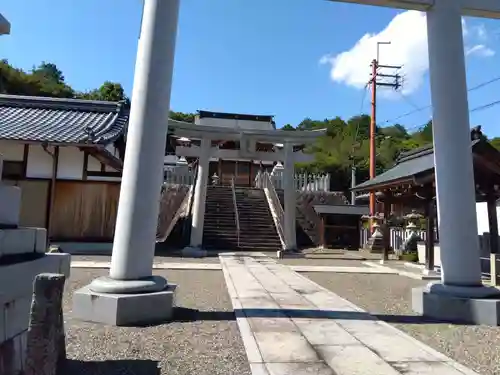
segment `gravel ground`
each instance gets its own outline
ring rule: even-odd
[[[247,359],[226,289],[222,272],[206,271],[179,271],[175,270],[156,272],[179,285],[176,302],[178,307],[175,321],[168,324],[142,328],[111,327],[79,321],[71,317],[71,299],[72,291],[90,282],[93,278],[107,274],[107,270],[94,270],[74,269],[66,287],[64,305],[67,348],[70,369],[66,372],[76,375],[95,375],[99,374],[114,375],[152,375],[167,374],[171,375],[204,374],[208,375],[223,374],[250,374]]]
[[[406,323],[390,323],[403,331],[461,363],[484,375],[500,375],[500,327],[471,326],[429,323],[425,324],[421,318],[410,318],[413,323],[408,323],[408,316],[416,316],[411,310],[411,299],[410,292],[412,287],[424,286],[427,282],[394,275],[337,274],[333,273],[303,273],[308,278],[373,314],[392,315],[391,320],[396,320],[398,316],[406,316]]]

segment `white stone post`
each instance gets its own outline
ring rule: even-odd
[[[75,292],[73,311],[76,316],[86,320],[118,325],[169,318],[172,312],[173,292],[165,279],[152,274],[161,187],[165,145],[167,133],[179,7],[179,0],[144,0],[143,16],[137,54],[125,159],[116,224],[110,272],[109,277],[97,278],[90,285]]]
[[[283,176],[284,194],[284,233],[286,250],[292,250],[296,249],[296,198],[294,160],[293,145],[289,143],[285,143],[284,148],[284,155],[285,155]]]
[[[198,163],[198,173],[195,188],[193,208],[192,219],[192,223],[190,243],[190,248],[201,248],[202,244],[206,197],[208,180],[211,145],[211,140],[207,139],[202,139],[201,144],[200,157]]]
[[[436,171],[436,186],[440,220],[440,242],[442,269],[442,282],[444,286],[457,287],[482,286],[475,200],[474,174],[472,160],[465,64],[460,1],[441,1],[435,1],[434,5],[427,13],[427,19],[431,89],[433,108],[433,123],[434,155]]]

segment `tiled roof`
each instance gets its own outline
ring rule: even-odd
[[[412,178],[419,174],[431,171],[434,169],[434,157],[432,145],[429,145],[404,153],[398,158],[394,167],[379,175],[372,179],[358,185],[351,190],[360,191],[367,191],[375,188],[379,185]],[[474,146],[478,144],[488,142],[479,140],[472,140],[471,145],[474,151]]]
[[[0,95],[0,139],[5,140],[32,141],[39,142],[66,143],[70,144],[81,143],[106,144],[111,142],[125,132],[130,112],[125,107],[123,102],[90,101],[85,100],[5,95]]]

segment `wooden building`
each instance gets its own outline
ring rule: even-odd
[[[360,234],[361,224],[361,216],[369,214],[369,206],[341,205],[314,205],[314,209],[316,213],[320,218],[319,234],[320,236],[320,246],[326,248],[340,248],[354,250],[359,250],[361,242]]]
[[[111,241],[113,237],[125,147],[125,133],[128,120],[128,109],[120,102],[103,102],[65,99],[0,95],[0,154],[4,157],[3,182],[19,186],[22,190],[21,225],[47,228],[51,241]]]
[[[426,267],[431,270],[434,268],[434,246],[439,246],[434,241],[434,228],[438,226],[436,222],[437,218],[434,161],[433,147],[430,145],[401,154],[394,167],[370,180],[356,186],[353,191],[365,193],[372,191],[376,192],[377,200],[383,203],[385,213],[387,218],[392,203],[421,209],[427,218]],[[474,175],[476,190],[476,202],[487,202],[491,240],[489,244],[493,260],[498,252],[498,228],[496,203],[500,196],[500,152],[490,144],[482,134],[480,126],[471,130],[471,147],[473,155]]]
[[[268,170],[270,173],[276,162],[258,159],[259,152],[263,155],[274,150],[282,148],[283,144],[268,142],[261,142],[254,140],[223,140],[212,140],[212,147],[219,150],[219,157],[210,157],[209,170],[210,177],[216,174],[219,178],[220,184],[229,185],[233,177],[236,186],[247,187],[253,187],[255,179],[259,171]],[[255,115],[202,111],[198,111],[193,123],[202,130],[210,131],[210,127],[226,128],[232,132],[239,130],[247,135],[253,132],[277,130],[272,115]],[[179,156],[184,156],[190,162],[196,160],[195,153],[192,148],[198,148],[200,144],[200,139],[179,137],[173,137],[171,133],[168,138],[166,153]],[[295,152],[304,146],[294,146]],[[308,155],[302,155],[305,159]]]

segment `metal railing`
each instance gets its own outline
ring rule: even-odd
[[[259,187],[267,190],[271,202],[277,218],[276,222],[278,231],[281,238],[284,239],[284,229],[283,231],[284,223],[284,211],[280,200],[275,189],[274,185],[268,172],[264,172],[259,174],[259,179],[258,183]]]
[[[237,232],[237,246],[240,247],[240,224],[239,215],[236,198],[235,186],[234,175],[231,179],[231,186],[233,202],[235,213],[235,220]]]

